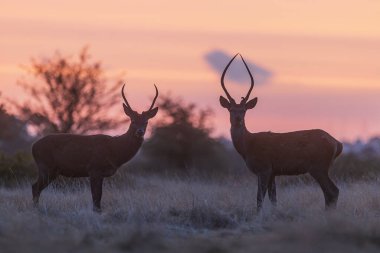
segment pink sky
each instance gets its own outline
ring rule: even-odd
[[[380,134],[380,28],[380,2],[371,0],[356,1],[350,0],[322,1],[300,0],[278,1],[201,1],[137,1],[133,2],[109,0],[105,2],[83,1],[47,1],[2,1],[0,12],[0,90],[3,97],[23,98],[22,91],[15,81],[25,74],[19,65],[28,64],[31,57],[50,56],[56,49],[65,54],[75,54],[85,45],[90,45],[90,51],[94,58],[102,61],[109,75],[125,71],[130,100],[137,108],[145,109],[154,91],[152,86],[155,82],[163,93],[169,91],[174,95],[214,109],[216,134],[228,135],[229,128],[228,113],[219,106],[218,97],[223,94],[219,84],[219,76],[205,60],[205,54],[215,50],[220,50],[230,55],[240,52],[248,60],[270,71],[273,75],[269,82],[254,88],[253,96],[259,96],[258,106],[247,114],[247,124],[251,131],[275,131],[280,132],[321,127],[341,140],[352,140]],[[228,81],[227,85],[237,99],[248,90],[248,82],[244,85]]]

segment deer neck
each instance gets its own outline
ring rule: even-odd
[[[231,131],[230,129],[232,141],[235,148],[244,159],[246,150],[245,148],[246,146],[247,135],[249,135],[249,131],[247,129],[245,125],[245,122],[242,122],[244,123],[240,126],[231,126]]]
[[[135,130],[130,127],[126,133],[122,135],[114,137],[113,141],[113,145],[112,147],[114,156],[115,156],[116,163],[120,165],[125,163],[131,159],[132,159],[135,154],[137,153],[141,146],[143,142],[143,137],[137,137],[135,134]]]

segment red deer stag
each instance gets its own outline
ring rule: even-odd
[[[133,110],[129,104],[124,94],[124,85],[121,92],[124,100],[123,106],[125,114],[131,119],[130,127],[125,134],[119,136],[97,135],[89,135],[89,136],[69,134],[54,134],[46,136],[34,143],[32,149],[32,153],[39,170],[39,174],[37,182],[32,187],[33,201],[36,206],[38,203],[41,191],[51,183],[59,174],[68,177],[89,177],[93,202],[93,211],[101,212],[101,201],[103,178],[112,176],[121,165],[127,162],[134,157],[143,143],[143,139],[149,119],[153,118],[157,113],[158,107],[153,108],[158,95],[157,87],[155,85],[156,94],[149,110],[145,111],[140,114]]]
[[[251,92],[254,86],[254,80],[248,66],[241,55],[240,56],[249,74],[251,81],[251,86],[246,96],[244,96],[238,105],[228,92],[224,83],[224,79],[227,69],[238,54],[232,58],[223,71],[221,78],[221,85],[228,99],[220,95],[220,104],[229,111],[230,115],[231,130],[231,135],[234,147],[244,160],[247,166],[252,172],[258,176],[257,207],[258,213],[261,209],[262,205],[267,189],[269,198],[273,205],[276,205],[276,193],[275,176],[282,175],[296,175],[308,173],[318,182],[324,194],[326,208],[335,208],[338,198],[339,190],[330,178],[328,174],[333,162],[343,150],[342,144],[326,132],[318,129],[300,131],[285,133],[276,133],[268,132],[252,133],[247,130],[245,123],[245,117],[246,111],[255,107],[257,103],[257,98],[248,101]]]

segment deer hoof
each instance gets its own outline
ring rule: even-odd
[[[100,214],[102,213],[102,211],[100,207],[95,207],[94,205],[93,210],[93,212]]]

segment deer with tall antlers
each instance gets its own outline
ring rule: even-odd
[[[308,173],[319,183],[324,195],[326,208],[335,208],[338,200],[339,190],[329,176],[328,173],[334,161],[341,153],[343,149],[342,144],[326,132],[320,129],[306,130],[284,133],[276,133],[268,132],[252,133],[247,130],[245,123],[245,117],[246,111],[255,107],[257,103],[257,97],[249,100],[250,94],[254,86],[254,80],[249,68],[241,55],[240,56],[250,76],[251,84],[247,94],[238,105],[228,92],[224,83],[224,78],[227,70],[235,58],[239,54],[236,54],[225,67],[221,77],[221,85],[228,99],[220,95],[220,104],[229,111],[230,115],[231,131],[231,135],[234,147],[244,160],[248,168],[258,177],[257,208],[258,212],[261,210],[263,201],[267,191],[272,204],[276,206],[276,190],[275,177],[279,175],[296,175]]]
[[[134,157],[143,143],[143,139],[149,119],[153,118],[157,113],[158,107],[153,108],[158,95],[158,90],[155,85],[156,94],[149,109],[140,114],[132,109],[127,100],[124,93],[124,85],[121,92],[124,100],[123,106],[125,114],[130,118],[131,122],[129,128],[125,134],[119,136],[97,135],[54,134],[45,136],[33,144],[32,149],[32,153],[35,161],[38,167],[38,181],[32,186],[33,202],[37,205],[42,190],[48,186],[59,174],[68,177],[89,177],[93,203],[93,211],[101,212],[101,202],[103,178],[113,176],[119,167]]]

